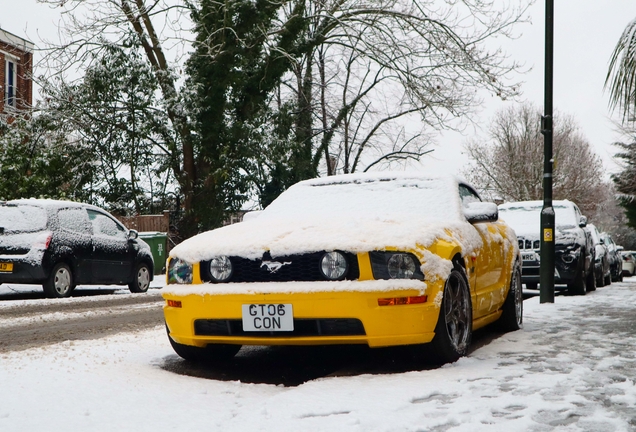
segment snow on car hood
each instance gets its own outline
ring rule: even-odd
[[[437,238],[460,243],[464,254],[469,254],[482,244],[479,234],[465,219],[458,196],[458,181],[452,177],[429,177],[399,173],[376,173],[374,174],[337,176],[301,182],[288,189],[256,218],[200,234],[181,243],[169,255],[193,263],[224,255],[258,259],[267,251],[274,257],[327,250],[345,250],[356,253],[393,247],[404,250],[430,246]]]

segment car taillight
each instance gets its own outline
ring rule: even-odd
[[[38,237],[34,243],[32,247],[36,249],[47,250],[51,242],[52,238],[52,233],[48,232],[49,233],[44,233],[39,236]]]

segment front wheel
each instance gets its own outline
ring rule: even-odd
[[[462,269],[456,267],[451,272],[445,284],[438,320],[435,330],[435,336],[431,344],[431,356],[436,363],[449,363],[457,360],[466,353],[472,339],[472,307],[469,288]]]
[[[499,320],[499,325],[502,330],[507,332],[519,330],[523,327],[523,297],[521,287],[521,272],[519,264],[515,264],[513,270],[511,279],[510,288],[503,306],[502,308],[503,312]]]
[[[43,288],[46,296],[50,298],[62,298],[69,297],[74,289],[72,272],[69,266],[64,263],[57,263],[54,267],[48,278],[43,284]]]
[[[586,287],[586,291],[595,291],[597,286],[596,281],[596,274],[594,266],[591,266],[590,272],[587,276]]]
[[[129,282],[129,290],[133,293],[142,293],[147,292],[150,284],[151,276],[149,266],[145,263],[141,263],[137,265],[131,284]]]
[[[568,292],[572,295],[585,295],[588,289],[587,288],[585,269],[585,255],[581,253],[580,260],[580,268],[577,273],[573,281],[568,284]],[[592,273],[592,279],[594,282],[593,270]]]

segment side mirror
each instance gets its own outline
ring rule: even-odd
[[[463,209],[464,214],[468,222],[472,224],[482,222],[496,222],[498,219],[498,208],[495,203],[487,202],[472,202],[464,206]]]
[[[250,211],[244,214],[243,218],[243,222],[250,220],[255,219],[264,211],[260,210],[256,210],[254,211]]]
[[[587,225],[587,217],[585,216],[581,216],[580,219],[579,223],[579,227],[583,228],[584,227]]]
[[[131,229],[128,233],[128,238],[129,240],[133,240],[137,239],[139,235],[137,230]]]

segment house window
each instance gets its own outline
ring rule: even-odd
[[[15,94],[16,82],[16,75],[17,69],[15,60],[6,60],[5,87],[5,98],[7,106],[16,107],[16,98]]]

